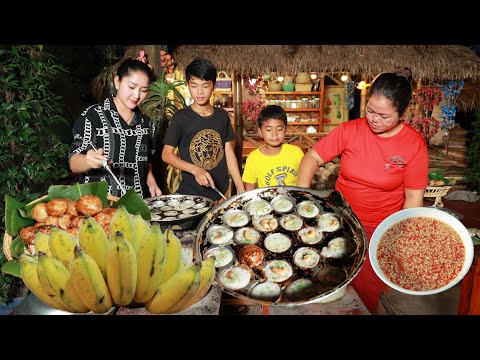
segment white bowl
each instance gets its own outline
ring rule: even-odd
[[[389,216],[381,222],[372,235],[369,246],[369,255],[372,266],[378,277],[388,286],[400,292],[413,295],[430,295],[442,292],[452,287],[462,280],[469,270],[472,264],[474,251],[471,237],[468,231],[465,227],[458,219],[446,212],[435,208],[423,207],[405,209],[401,210]],[[427,217],[442,221],[452,227],[459,235],[464,245],[465,251],[465,258],[463,266],[460,272],[451,282],[444,286],[433,290],[423,291],[418,291],[406,289],[390,281],[384,274],[380,268],[376,257],[378,242],[386,231],[395,224],[400,221],[411,217]]]

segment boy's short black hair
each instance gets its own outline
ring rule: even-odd
[[[260,128],[265,121],[271,119],[278,119],[283,120],[284,124],[287,125],[287,115],[283,108],[281,106],[275,105],[269,105],[260,111],[257,121],[257,124],[259,128]]]
[[[208,60],[204,58],[195,58],[185,69],[187,84],[191,76],[194,76],[202,80],[207,81],[211,80],[214,86],[216,82],[217,72],[216,66]]]

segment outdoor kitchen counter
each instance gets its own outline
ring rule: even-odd
[[[235,299],[227,299],[222,301],[222,293],[216,286],[212,286],[211,290],[207,296],[199,302],[188,309],[172,315],[265,315],[371,315],[352,286],[348,285],[346,290],[345,295],[338,300],[327,303],[316,303],[294,306],[288,306],[274,305],[270,306],[252,305],[247,305],[248,310],[241,313],[233,313],[225,308],[227,307],[240,304],[240,302],[230,302]],[[148,312],[144,307],[140,308],[131,308],[121,307],[116,313],[116,315],[155,315]]]
[[[337,300],[325,303],[314,303],[303,305],[291,306],[279,305],[263,306],[254,304],[256,303],[249,304],[240,299],[234,298],[224,293],[216,286],[212,286],[211,290],[202,300],[185,310],[173,315],[283,315],[370,315],[368,310],[352,286],[348,285],[342,297]],[[194,231],[189,230],[185,231],[174,231],[182,243],[182,248],[184,259],[188,261],[192,259],[193,255],[193,247]],[[147,311],[145,307],[139,308],[131,308],[121,307],[116,313],[116,315],[154,315]],[[241,313],[229,311],[232,306],[238,306],[245,305],[248,311],[244,311]]]

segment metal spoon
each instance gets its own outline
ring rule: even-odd
[[[112,171],[108,165],[107,160],[102,160],[102,164],[103,166],[109,173],[113,178],[118,185],[121,191],[123,197],[124,194],[125,196],[126,191],[118,179]],[[98,153],[98,151],[94,144],[90,141],[90,144],[93,149]]]

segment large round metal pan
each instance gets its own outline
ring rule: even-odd
[[[213,200],[206,197],[194,195],[185,195],[176,194],[172,195],[163,195],[144,199],[144,200],[149,208],[152,215],[151,221],[160,223],[160,225],[175,225],[180,224],[197,219],[206,215],[213,205]],[[195,207],[199,207],[201,204],[205,204],[199,208],[189,207],[187,209],[196,210],[190,214],[184,214],[185,209],[181,207],[187,201],[192,201],[195,203]],[[173,203],[179,204],[175,206],[169,206],[172,208],[167,210],[162,210],[162,206],[158,205],[164,202],[166,207]],[[177,212],[177,214],[173,216],[169,216],[169,211]]]
[[[295,206],[285,214],[272,211],[271,215],[280,220],[281,216],[296,213],[296,204],[307,201],[312,201],[320,208],[320,212],[313,218],[304,218],[304,226],[310,226],[315,227],[320,216],[326,213],[333,213],[340,218],[342,225],[340,229],[329,233],[323,233],[323,240],[313,245],[306,245],[301,241],[297,231],[282,231],[292,239],[292,248],[283,254],[274,254],[264,247],[264,239],[268,234],[262,233],[260,241],[256,244],[264,251],[265,255],[263,262],[259,267],[250,269],[251,274],[250,283],[238,291],[223,286],[219,275],[227,268],[241,266],[239,258],[239,250],[243,245],[231,241],[221,246],[227,247],[235,253],[230,264],[217,268],[214,285],[226,293],[250,303],[256,303],[264,305],[298,305],[326,301],[330,296],[343,290],[353,279],[358,273],[365,259],[367,246],[366,235],[362,225],[340,193],[334,190],[320,191],[298,187],[280,187],[276,186],[257,189],[236,195],[212,209],[200,222],[197,228],[194,243],[194,260],[205,258],[215,245],[210,242],[207,235],[207,231],[211,225],[224,225],[224,213],[229,210],[245,210],[245,205],[253,200],[263,199],[268,202],[280,195],[284,195],[295,200]],[[326,247],[329,241],[337,237],[347,237],[355,244],[355,250],[347,256],[341,259],[327,258],[323,257],[316,267],[307,271],[296,266],[292,260],[293,254],[299,247],[310,246],[319,251]],[[263,270],[268,261],[282,259],[293,265],[293,274],[288,280],[279,283],[281,291],[279,297],[274,299],[268,299],[250,296],[252,287],[257,284],[265,281],[265,274]],[[315,283],[316,291],[298,296],[289,296],[286,290],[291,283],[299,279],[307,279],[306,283]],[[341,278],[335,282],[326,283],[325,271],[333,269],[332,273],[339,269],[343,272]],[[251,218],[246,226],[253,226]]]

